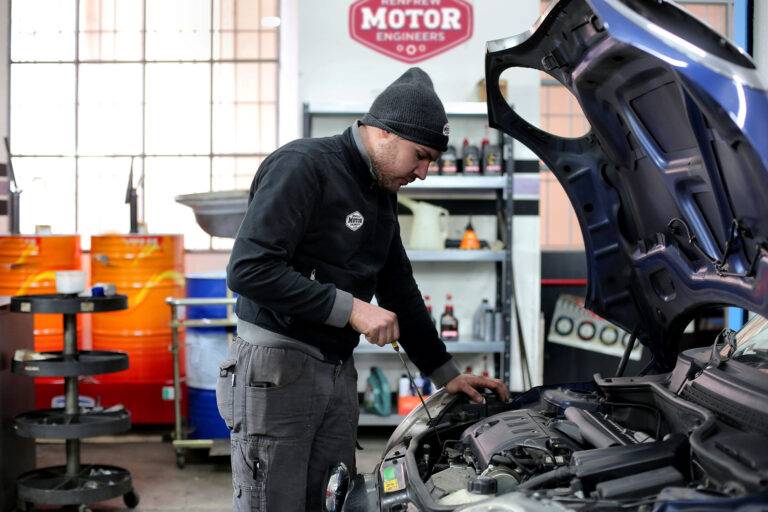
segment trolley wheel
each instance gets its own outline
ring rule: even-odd
[[[185,454],[180,451],[176,453],[176,464],[179,469],[184,469],[186,462]]]
[[[123,495],[123,500],[125,504],[128,508],[132,509],[138,506],[140,499],[139,495],[133,489],[127,493]]]

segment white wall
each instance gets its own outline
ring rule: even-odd
[[[8,66],[9,56],[8,52],[10,16],[9,15],[9,4],[8,0],[0,0],[0,40],[0,135],[7,136],[7,127],[9,74]]]
[[[349,0],[301,0],[298,16],[299,50],[299,97],[301,102],[324,104],[338,102],[368,105],[386,86],[411,66],[376,52],[351,39],[348,30]],[[485,41],[511,36],[528,30],[539,15],[539,0],[478,0],[473,2],[475,26],[472,39],[448,51],[418,64],[431,76],[438,94],[444,102],[478,101],[477,84],[484,76]],[[526,119],[539,119],[539,79],[537,71],[522,70],[506,74],[511,102]],[[534,158],[531,152],[521,149],[517,157]]]
[[[9,89],[9,70],[8,66],[9,58],[9,49],[8,45],[9,39],[9,27],[10,21],[8,0],[0,0],[0,142],[4,136],[8,136],[8,111]],[[7,216],[0,216],[0,233],[8,233]],[[5,163],[8,161],[6,152],[2,143],[0,143],[0,162]]]
[[[756,1],[754,7],[754,20],[753,24],[754,34],[754,57],[764,85],[768,88],[768,2],[762,1]]]
[[[9,56],[8,52],[10,16],[9,15],[9,0],[0,0],[0,138],[8,135],[8,109],[9,87],[9,70],[8,68]],[[0,161],[5,162],[6,158],[5,151],[0,151],[3,156]]]

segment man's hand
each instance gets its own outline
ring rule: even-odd
[[[400,335],[398,322],[396,314],[392,312],[358,299],[354,297],[352,310],[349,322],[350,326],[358,332],[364,335],[369,342],[376,345],[383,346],[399,339]]]
[[[473,401],[477,403],[482,403],[484,397],[474,388],[488,388],[494,391],[503,402],[509,399],[509,392],[507,386],[500,380],[477,376],[469,374],[461,374],[447,383],[445,387],[449,393],[454,394],[461,392],[465,393]]]

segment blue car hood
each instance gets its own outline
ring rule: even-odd
[[[660,370],[671,369],[680,350],[679,335],[696,311],[709,306],[734,305],[768,316],[768,95],[750,58],[726,40],[671,2],[642,0],[560,0],[539,21],[532,30],[521,35],[487,43],[486,74],[490,123],[528,146],[547,164],[564,188],[578,217],[584,240],[588,266],[587,307],[633,333],[650,349]],[[526,122],[509,107],[498,87],[500,73],[511,67],[532,68],[547,72],[574,93],[591,125],[591,131],[581,138],[562,138],[543,131]]]

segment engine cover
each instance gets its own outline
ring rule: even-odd
[[[549,456],[554,464],[556,456],[569,455],[574,451],[580,449],[575,443],[555,430],[549,428],[553,420],[536,411],[526,410],[518,410],[494,415],[469,427],[461,436],[462,443],[469,448],[474,457],[478,469],[482,470],[486,468],[493,456],[505,450],[513,450],[517,448],[533,451],[540,455]]]

